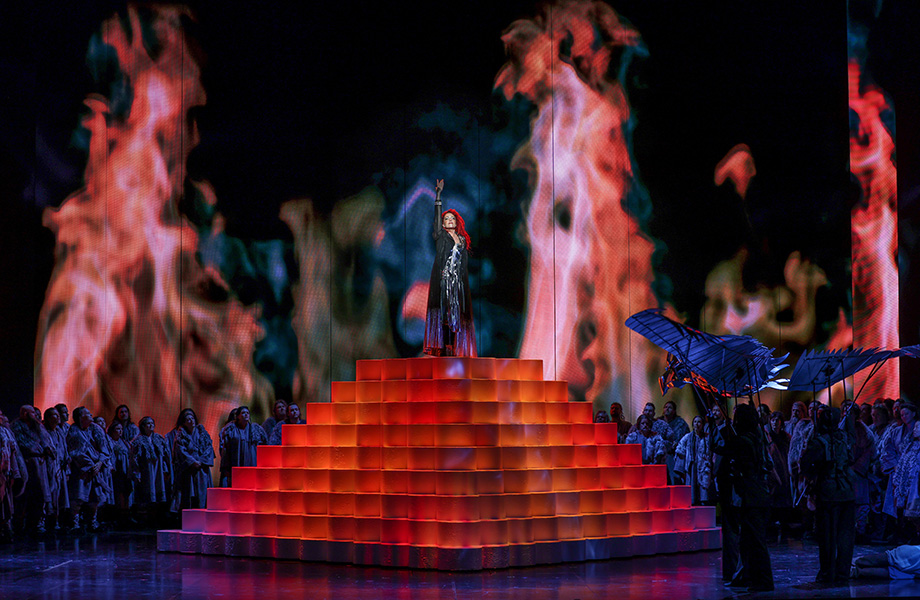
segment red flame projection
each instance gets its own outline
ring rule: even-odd
[[[731,180],[738,195],[744,198],[751,180],[756,174],[756,168],[750,148],[745,144],[738,144],[730,150],[727,154],[718,164],[715,171],[715,185],[720,186],[727,180]]]
[[[549,7],[543,17],[515,22],[502,37],[510,59],[497,76],[496,85],[508,99],[519,93],[538,105],[529,142],[518,151],[514,164],[531,170],[533,194],[527,213],[527,232],[531,249],[527,316],[520,357],[543,359],[546,377],[567,380],[573,398],[597,402],[599,408],[614,400],[632,399],[644,403],[651,395],[651,384],[664,368],[663,357],[640,336],[631,335],[623,323],[634,312],[658,304],[651,290],[653,244],[640,230],[639,225],[622,205],[635,181],[627,141],[630,107],[621,83],[609,77],[622,50],[640,46],[639,33],[602,2],[570,3]]]
[[[897,231],[897,173],[894,159],[895,141],[882,121],[881,113],[890,109],[883,92],[878,87],[861,85],[861,67],[854,58],[848,63],[848,87],[849,107],[859,118],[858,129],[850,131],[850,170],[858,180],[862,191],[861,201],[852,210],[851,219],[854,344],[861,347],[897,348],[899,344],[899,291],[899,278],[896,261],[898,244]],[[863,393],[865,398],[898,397],[900,387],[897,361],[888,361],[866,386]],[[864,374],[857,377],[857,386],[864,380]]]
[[[215,271],[203,268],[195,257],[198,240],[196,231],[177,209],[186,175],[186,160],[197,139],[195,125],[185,117],[190,108],[206,102],[197,65],[188,52],[179,21],[185,12],[175,7],[152,8],[150,25],[161,47],[154,56],[146,50],[137,9],[128,8],[129,32],[114,16],[102,26],[102,40],[116,51],[120,67],[130,80],[134,98],[127,116],[113,116],[106,99],[93,97],[85,101],[91,112],[84,122],[92,135],[83,188],[66,199],[60,208],[46,212],[45,223],[56,235],[56,264],[41,313],[37,342],[35,404],[43,409],[60,402],[109,415],[123,402],[135,412],[162,418],[161,429],[168,429],[180,408],[191,406],[209,431],[217,431],[219,419],[238,403],[269,403],[273,389],[251,364],[252,349],[262,334],[255,308],[247,308],[230,296],[226,285]],[[206,195],[213,195],[207,184],[201,184]]]

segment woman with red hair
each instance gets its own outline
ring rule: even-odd
[[[444,185],[443,179],[436,182],[436,218],[434,236],[436,243],[436,253],[430,280],[426,318],[424,353],[433,356],[477,356],[476,343],[472,315],[472,305],[468,274],[468,259],[470,247],[470,239],[461,216],[454,210],[441,211],[440,193]]]

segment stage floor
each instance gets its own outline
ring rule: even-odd
[[[31,598],[80,599],[116,598],[120,599],[221,598],[272,600],[293,598],[349,600],[398,599],[560,599],[564,600],[678,598],[682,599],[862,597],[920,596],[920,581],[896,582],[860,580],[843,587],[824,587],[811,583],[817,570],[817,547],[811,543],[792,542],[770,546],[777,589],[772,593],[749,594],[722,586],[720,575],[720,551],[715,551],[458,574],[427,571],[360,567],[157,552],[154,532],[112,532],[92,536],[68,537],[41,542],[24,540],[0,547],[0,597],[11,600]],[[859,546],[856,555],[874,552],[882,548]]]

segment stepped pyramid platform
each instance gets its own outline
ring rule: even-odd
[[[182,511],[182,530],[158,531],[158,550],[165,551],[448,570],[473,570],[714,549],[722,545],[713,507],[691,507],[688,486],[667,486],[664,465],[642,465],[640,445],[617,445],[615,424],[593,424],[591,404],[569,402],[566,381],[543,381],[540,360],[469,358],[358,360],[356,382],[333,382],[331,403],[310,403],[306,408],[306,425],[283,425],[281,446],[258,447],[258,466],[233,468],[232,488],[210,488],[207,509]]]

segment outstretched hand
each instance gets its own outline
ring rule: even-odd
[[[437,192],[439,192],[443,190],[444,186],[444,180],[439,178],[436,182],[435,188]]]

